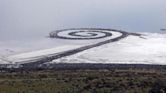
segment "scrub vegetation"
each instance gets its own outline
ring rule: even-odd
[[[166,70],[164,69],[146,69],[140,68],[142,69],[134,68],[122,69],[116,68],[118,69],[102,69],[90,70],[86,69],[82,70],[47,70],[25,71],[12,71],[4,72],[6,71],[1,71],[0,76],[0,93],[166,93]]]

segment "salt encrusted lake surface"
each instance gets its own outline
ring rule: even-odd
[[[93,54],[92,52],[86,53],[76,58],[78,60],[86,59],[92,62],[95,61],[91,59],[103,60],[103,62],[112,61],[117,61],[115,59],[119,59],[118,62],[121,62],[121,59],[128,60],[128,58],[132,58],[132,62],[137,60],[133,59],[139,59],[138,62],[149,63],[149,62],[153,63],[158,62],[159,64],[164,62],[165,58],[165,53],[164,49],[165,45],[165,32],[159,29],[166,28],[166,5],[165,7],[166,1],[160,0],[143,0],[139,1],[127,0],[106,0],[102,1],[96,0],[89,1],[81,0],[72,0],[68,1],[64,0],[49,0],[45,1],[37,0],[13,0],[0,0],[0,13],[1,11],[0,20],[0,54],[1,58],[9,56],[22,53],[48,49],[52,49],[69,46],[80,46],[100,41],[101,40],[88,40],[76,41],[70,40],[52,39],[48,38],[48,33],[59,29],[70,28],[90,27],[95,28],[109,28],[118,29],[131,32],[140,32],[147,35],[145,39],[130,37],[114,44],[115,45],[107,45],[99,48],[103,48],[105,49],[100,49],[96,52],[96,56],[92,56]],[[104,52],[105,54],[104,57],[98,54],[103,54],[100,52]],[[123,56],[117,56],[119,52]],[[107,55],[111,55],[114,59],[108,56]],[[91,58],[87,58],[87,56],[91,56]],[[108,50],[110,54],[106,53]],[[111,60],[104,60],[109,58]],[[147,62],[144,60],[150,60]]]

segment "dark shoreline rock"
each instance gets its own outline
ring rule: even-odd
[[[34,67],[33,63],[32,65],[17,67],[18,68],[14,67],[2,67],[4,66],[0,65],[1,68],[0,69],[1,73],[3,71],[31,71],[46,70],[108,70],[121,69],[125,70],[126,69],[149,69],[162,70],[166,70],[166,65],[156,65],[148,64],[150,65],[142,64],[99,64],[95,63],[97,64],[92,63],[94,64],[90,63],[56,63],[52,64],[48,64],[36,65]]]

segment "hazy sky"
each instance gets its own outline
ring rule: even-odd
[[[47,36],[49,32],[58,29],[70,28],[85,27],[91,27],[108,28],[119,29],[127,31],[137,31],[142,32],[140,31],[151,32],[159,32],[161,28],[166,28],[166,0],[0,0],[0,40],[10,40],[31,39],[31,40],[40,38],[41,37]]]

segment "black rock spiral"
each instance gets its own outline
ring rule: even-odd
[[[37,67],[42,64],[45,63],[49,62],[56,59],[72,55],[83,51],[86,50],[99,46],[109,43],[118,41],[126,37],[132,33],[128,33],[123,31],[111,29],[92,28],[75,28],[71,29],[68,29],[58,30],[50,33],[50,38],[58,38],[63,39],[76,40],[80,40],[97,39],[109,37],[114,37],[112,38],[108,38],[99,42],[87,45],[74,49],[66,51],[61,51],[63,52],[47,55],[42,58],[34,59],[36,60],[32,60],[30,61],[32,62],[23,64],[22,63],[23,67],[28,67],[37,66]],[[113,32],[120,33],[118,36],[114,36]]]
[[[112,32],[117,32],[122,33],[116,30],[110,29],[104,29],[88,28],[79,28],[77,29],[70,29],[58,30],[50,33],[50,37],[53,38],[69,39],[78,40],[83,40],[94,39],[98,39],[112,36]]]

